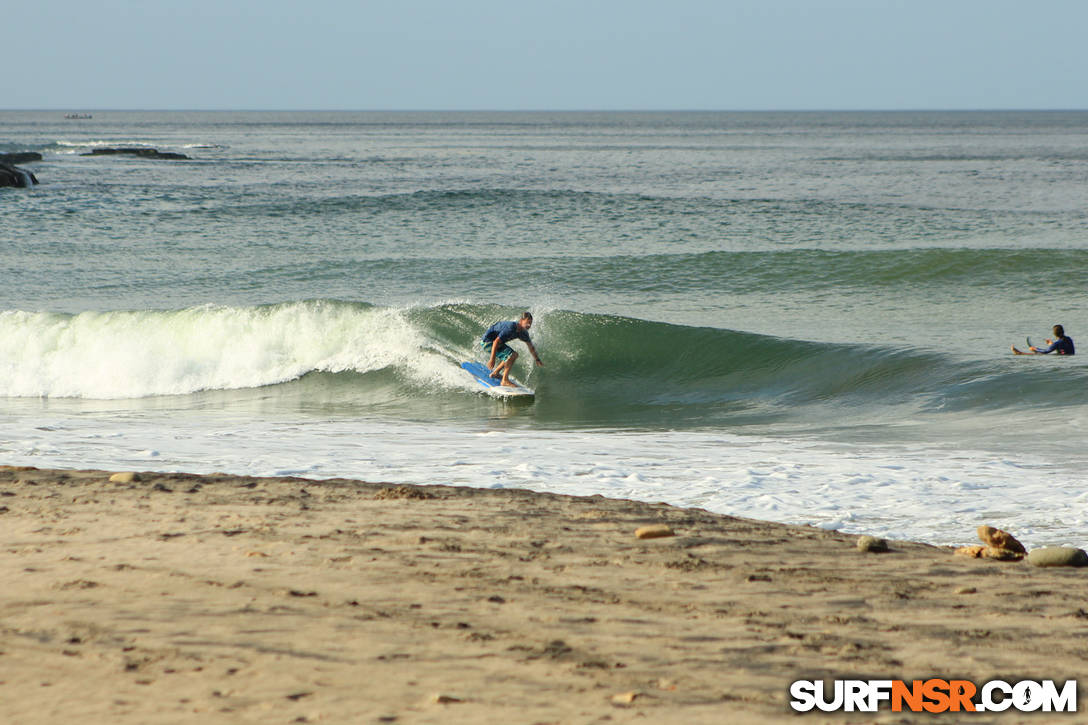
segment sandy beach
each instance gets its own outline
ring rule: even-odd
[[[788,686],[796,679],[961,678],[976,682],[1079,678],[1088,653],[1088,570],[964,558],[943,547],[892,541],[889,553],[861,553],[854,535],[736,518],[660,504],[504,490],[375,484],[356,481],[144,473],[111,481],[112,472],[0,468],[3,587],[0,597],[0,694],[5,722],[18,723],[595,723],[755,723],[793,720]],[[884,711],[875,714],[809,713],[805,722],[906,722],[924,717]],[[973,714],[966,722],[1074,722],[1079,715],[1012,712]],[[634,531],[647,525],[668,525],[675,536],[639,540]]]

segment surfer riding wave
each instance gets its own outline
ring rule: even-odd
[[[487,365],[491,377],[501,377],[501,385],[513,387],[516,385],[508,379],[513,365],[520,355],[506,344],[515,338],[524,341],[538,366],[544,365],[537,353],[528,333],[533,321],[531,313],[525,311],[517,321],[505,321],[497,322],[490,326],[484,334],[480,344],[483,349],[489,352],[489,359]]]

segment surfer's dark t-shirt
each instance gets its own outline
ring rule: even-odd
[[[528,332],[522,330],[516,321],[495,322],[484,334],[482,340],[485,342],[492,342],[497,336],[503,344],[511,340],[516,338],[528,343],[531,341]]]

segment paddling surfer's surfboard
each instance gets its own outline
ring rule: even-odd
[[[511,376],[510,381],[515,383],[514,387],[502,385],[500,379],[491,377],[488,368],[480,362],[462,362],[461,367],[471,374],[476,381],[485,388],[488,394],[504,397],[535,396],[535,392],[519,383]]]
[[[1030,354],[1033,347],[1033,344],[1030,337],[1026,337],[1027,350],[1021,351],[1013,345],[1012,350],[1014,354],[1021,355]]]

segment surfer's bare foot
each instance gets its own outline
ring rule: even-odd
[[[517,387],[517,385],[507,379],[503,379],[501,383],[502,386],[515,387]]]

